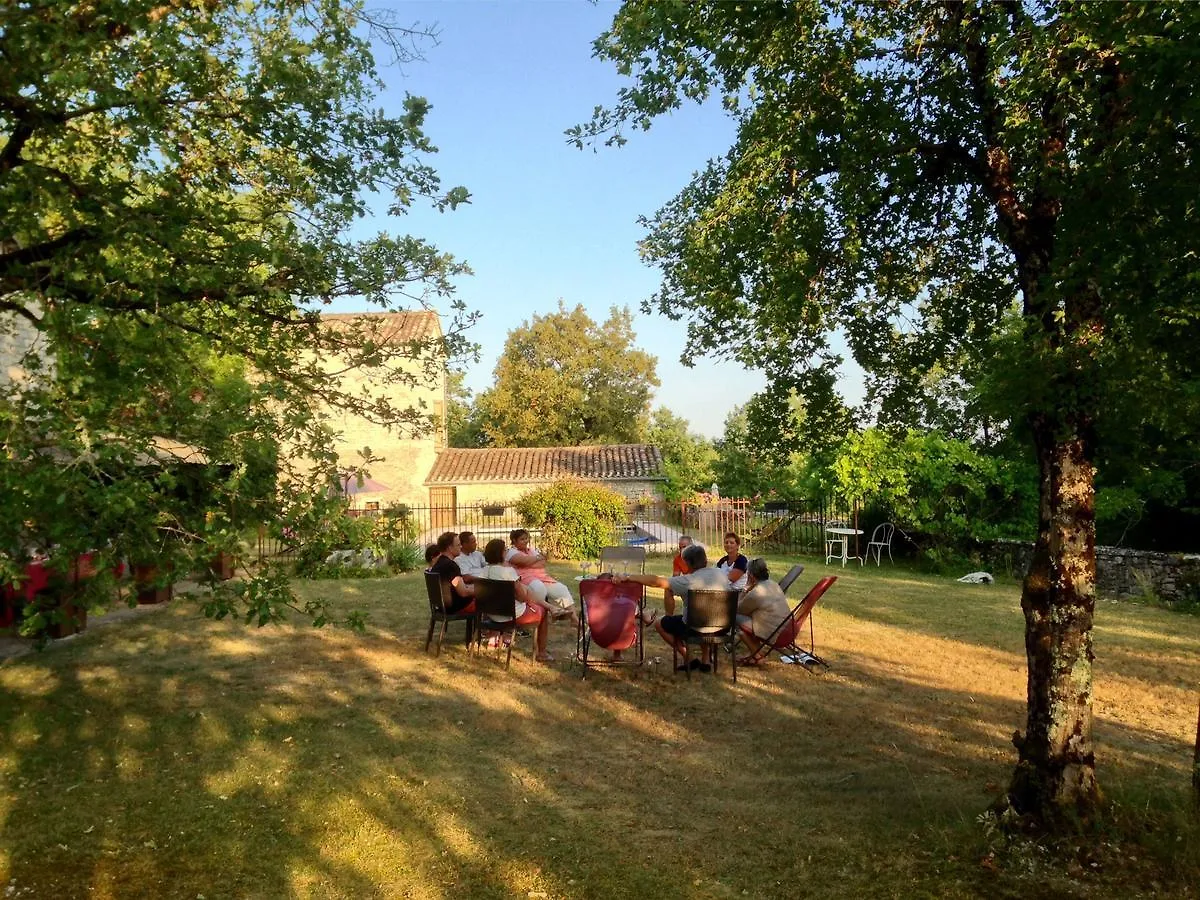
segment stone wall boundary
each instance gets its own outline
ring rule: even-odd
[[[1151,595],[1172,603],[1200,601],[1200,553],[1165,553],[1113,547],[1097,547],[1097,594],[1104,597],[1122,599],[1139,598]],[[985,554],[993,571],[1005,571],[1018,580],[1025,575],[1032,553],[1033,543],[1007,540],[999,540],[990,543]]]

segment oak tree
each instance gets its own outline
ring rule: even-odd
[[[82,550],[99,550],[104,561],[179,555],[178,563],[236,545],[239,510],[271,497],[248,473],[274,458],[286,468],[299,453],[309,457],[277,510],[299,527],[320,517],[299,508],[305,498],[322,505],[334,461],[318,409],[343,409],[413,430],[428,427],[427,411],[343,392],[321,361],[335,355],[347,366],[367,365],[399,384],[425,377],[406,361],[454,354],[462,334],[455,324],[446,338],[395,345],[381,339],[379,322],[331,330],[321,326],[320,309],[341,297],[389,311],[452,293],[452,280],[464,267],[417,236],[355,233],[372,196],[382,197],[394,217],[423,202],[445,210],[469,199],[465,189],[444,190],[426,159],[435,149],[422,131],[430,103],[412,95],[388,113],[379,107],[374,44],[402,60],[415,59],[425,30],[400,27],[385,14],[369,14],[357,0],[133,0],[88,2],[32,1],[0,5],[0,340],[8,366],[0,394],[0,428],[6,453],[0,465],[0,579],[19,576],[26,553],[46,549],[61,570]],[[222,594],[209,611],[267,622],[292,603],[283,578],[242,581],[240,598]],[[163,441],[188,444],[188,467],[161,458]],[[304,609],[319,621],[325,616],[318,603]]]
[[[490,444],[499,447],[527,447],[639,442],[645,437],[652,391],[659,384],[654,356],[635,348],[631,313],[626,309],[613,308],[604,323],[596,323],[580,304],[569,310],[560,300],[557,311],[537,316],[509,333],[495,369],[493,386],[477,398],[483,429]]]
[[[1095,608],[1094,481],[1099,377],[1124,359],[1136,361],[1139,374],[1168,370],[1193,379],[1200,300],[1196,290],[1200,173],[1197,150],[1200,8],[1194,5],[1031,2],[769,2],[748,4],[668,4],[630,0],[594,48],[634,81],[570,139],[623,141],[625,127],[642,128],[686,101],[718,95],[738,124],[737,141],[649,222],[642,253],[664,273],[656,304],[666,315],[688,315],[693,349],[724,352],[767,369],[777,387],[805,392],[814,379],[829,379],[832,334],[842,334],[880,402],[918,390],[934,366],[955,354],[978,352],[1012,308],[1020,315],[1024,363],[1014,387],[1039,468],[1040,502],[1035,550],[1022,592],[1029,677],[1025,728],[1013,738],[1020,756],[1006,797],[1014,810],[1046,824],[1065,814],[1089,814],[1098,800],[1092,728],[1092,622]],[[734,319],[751,323],[732,347],[719,347],[717,324]]]

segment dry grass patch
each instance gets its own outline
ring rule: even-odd
[[[456,626],[439,660],[423,653],[427,609],[420,575],[378,581],[302,583],[298,589],[372,612],[367,636],[295,626],[257,630],[199,619],[185,602],[0,666],[0,882],[16,896],[161,897],[594,897],[995,896],[1185,894],[1200,873],[1197,828],[1186,817],[1200,620],[1144,607],[1103,605],[1097,620],[1096,737],[1114,824],[1074,842],[1083,855],[1075,868],[1035,846],[990,834],[978,817],[1008,778],[1014,756],[1009,737],[1023,722],[1022,622],[1015,585],[967,586],[897,570],[846,569],[817,611],[818,648],[835,666],[825,677],[776,664],[729,679],[675,677],[666,664],[636,672],[600,672],[583,683],[567,662],[574,636],[561,624],[550,631],[560,662],[550,668],[530,662],[526,640],[507,674],[491,658],[469,659]],[[809,586],[825,569],[814,562],[800,582]]]

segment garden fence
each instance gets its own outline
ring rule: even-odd
[[[735,532],[742,538],[742,551],[748,554],[824,554],[825,528],[836,526],[865,527],[859,523],[859,508],[831,498],[760,501],[740,499],[722,499],[701,504],[655,500],[629,500],[625,520],[614,529],[610,542],[645,546],[651,552],[675,552],[678,539],[684,533],[713,551],[721,551],[724,533]],[[422,545],[433,542],[444,531],[473,531],[481,546],[496,536],[508,542],[510,531],[526,526],[514,504],[482,504],[478,505],[434,506],[397,505],[385,510],[349,510],[351,516],[389,516],[402,519],[413,541]],[[293,558],[298,549],[296,542],[273,526],[265,525],[259,531],[257,549],[259,561]],[[865,548],[866,535],[860,536],[858,554]],[[538,529],[530,528],[536,542]]]

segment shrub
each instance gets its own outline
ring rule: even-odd
[[[516,505],[526,527],[541,529],[540,548],[553,557],[577,559],[597,556],[602,548],[610,542],[614,527],[626,519],[625,499],[621,494],[600,485],[580,480],[568,479],[532,491],[521,498]]]
[[[1036,529],[1037,495],[1036,471],[1030,465],[980,453],[964,442],[949,439],[935,432],[923,433],[912,431],[899,439],[877,429],[869,429],[848,439],[833,468],[840,493],[849,501],[861,503],[868,500],[905,529],[931,533],[962,548],[997,538],[1029,538]]]
[[[396,541],[391,544],[387,551],[387,559],[389,566],[402,572],[413,571],[424,566],[424,551],[420,545],[411,541]]]
[[[350,565],[341,565],[320,563],[311,567],[305,574],[306,577],[316,580],[365,579],[388,577],[391,573],[388,568],[365,567]]]
[[[370,549],[388,558],[390,564],[407,571],[423,562],[423,554],[417,547],[409,551],[395,549],[404,546],[412,547],[416,532],[414,524],[407,517],[389,515],[353,518],[343,515],[333,515],[320,532],[318,537],[305,543],[299,550],[295,573],[303,577],[318,578],[340,577],[334,573],[341,567],[325,567],[324,562],[334,550],[358,550]],[[414,553],[418,562],[409,565]],[[400,563],[393,562],[395,552]],[[365,577],[357,574],[342,577]]]

